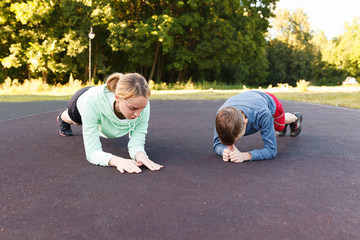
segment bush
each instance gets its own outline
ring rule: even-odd
[[[307,89],[310,84],[311,83],[307,81],[302,79],[303,80],[300,80],[296,83],[297,87],[298,88],[300,92],[304,92],[308,90],[309,89]]]

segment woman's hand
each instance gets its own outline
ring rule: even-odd
[[[163,166],[156,163],[150,160],[148,156],[143,152],[138,152],[135,156],[137,166],[141,166],[144,165],[152,171],[156,171],[161,169]]]
[[[134,160],[130,159],[121,158],[121,157],[114,156],[110,159],[109,164],[110,166],[114,166],[115,167],[122,173],[126,172],[131,173],[141,173],[141,170]]]

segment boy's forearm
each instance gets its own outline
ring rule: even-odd
[[[242,157],[244,160],[245,161],[250,161],[252,158],[252,154],[249,152],[242,152]]]
[[[215,141],[213,145],[213,149],[215,152],[216,153],[220,156],[222,156],[224,150],[225,148],[226,150],[227,146],[221,144],[219,140]]]
[[[264,160],[271,159],[275,158],[275,157],[277,153],[276,149],[274,150],[270,150],[265,148],[263,149],[256,149],[250,152],[252,156],[252,160]]]

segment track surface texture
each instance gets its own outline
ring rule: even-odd
[[[282,101],[286,112],[300,111],[304,117],[302,133],[294,139],[288,135],[278,139],[278,155],[276,159],[237,164],[224,162],[212,150],[213,127],[215,115],[224,100],[206,100],[170,101],[152,100],[151,105],[151,114],[146,144],[146,150],[151,159],[165,166],[161,171],[153,172],[144,168],[141,174],[122,174],[114,168],[96,166],[86,162],[80,126],[74,126],[74,137],[60,137],[55,119],[61,108],[66,107],[66,102],[0,103],[0,159],[0,239],[146,239],[267,239],[307,240],[330,239],[360,239],[360,141],[359,132],[360,110],[288,101]],[[116,139],[102,139],[104,150],[127,158],[127,137]],[[242,152],[262,147],[262,141],[259,133],[242,138],[236,145]]]

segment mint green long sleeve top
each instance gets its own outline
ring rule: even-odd
[[[117,138],[129,134],[128,151],[131,158],[134,159],[137,152],[142,152],[146,153],[144,148],[145,144],[145,140],[147,132],[150,113],[150,106],[149,101],[139,117],[131,120],[127,119],[121,120],[115,114],[114,110],[115,94],[109,91],[105,85],[99,85],[91,88],[80,96],[77,102],[77,106],[82,119],[82,128],[84,145],[87,159],[92,164],[104,166],[109,166],[109,161],[115,155],[103,151],[100,139],[100,137],[109,138]]]

